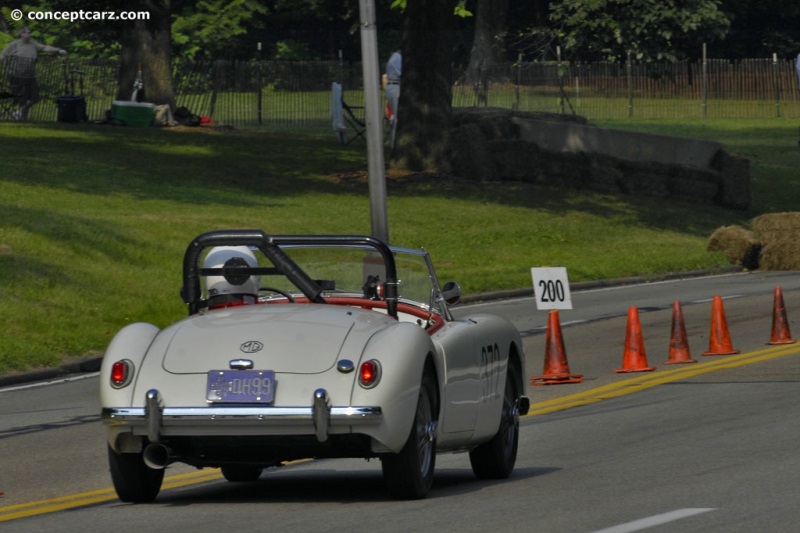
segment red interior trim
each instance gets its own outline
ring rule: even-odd
[[[445,321],[441,316],[437,314],[406,303],[399,302],[397,311],[411,315],[430,324],[424,329],[430,336],[445,325]],[[356,307],[366,310],[381,309],[387,309],[387,302],[384,300],[372,300],[355,297],[329,296],[324,298],[328,304]],[[296,303],[308,303],[308,299],[304,297],[295,297]],[[287,303],[285,298],[271,303]]]

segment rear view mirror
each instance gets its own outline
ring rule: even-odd
[[[460,301],[461,293],[460,286],[456,282],[450,281],[445,284],[442,290],[442,295],[444,299],[448,305],[454,305]]]

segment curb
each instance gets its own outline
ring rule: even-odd
[[[69,375],[84,373],[96,372],[100,370],[102,357],[92,357],[69,363],[62,364],[57,367],[40,369],[24,372],[0,376],[0,387],[10,386],[41,381],[51,380]]]
[[[749,271],[739,266],[727,266],[712,269],[673,273],[581,282],[570,284],[571,292],[601,288],[639,284],[733,273]],[[43,369],[0,376],[0,387],[4,387],[22,384],[55,379],[74,374],[95,372],[99,371],[102,361],[101,357],[88,358],[51,368]],[[470,304],[517,298],[533,297],[532,288],[473,294],[462,298],[459,303]]]
[[[674,273],[656,274],[604,280],[598,280],[570,283],[570,292],[577,292],[601,288],[642,284],[701,277],[737,273],[744,273],[750,271],[740,266],[732,265],[709,269]],[[459,303],[470,304],[486,302],[502,299],[533,297],[533,288],[520,289],[473,294],[462,298]]]

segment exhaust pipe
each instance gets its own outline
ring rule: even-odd
[[[157,470],[163,469],[168,465],[171,454],[171,450],[165,445],[156,443],[151,443],[145,447],[143,454],[143,461],[149,468]]]

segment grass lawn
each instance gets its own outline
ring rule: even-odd
[[[368,186],[360,177],[366,167],[364,143],[341,147],[328,130],[311,133],[118,128],[86,125],[0,123],[0,325],[0,373],[50,366],[68,359],[100,354],[119,328],[134,321],[148,321],[162,327],[187,314],[178,294],[182,255],[189,241],[203,231],[226,228],[260,228],[269,233],[370,233]],[[467,294],[530,287],[531,266],[567,266],[571,282],[707,268],[727,263],[722,255],[705,251],[708,236],[720,225],[743,224],[760,213],[792,210],[799,204],[800,154],[797,149],[797,125],[788,120],[697,120],[685,121],[623,121],[601,125],[717,140],[753,161],[753,208],[745,212],[707,206],[508,183],[467,183],[456,180],[437,181],[426,176],[389,177],[388,211],[391,243],[430,250],[443,281],[456,279]]]

